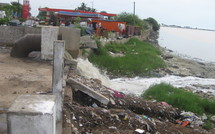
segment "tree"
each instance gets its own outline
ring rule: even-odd
[[[100,11],[100,13],[108,13],[105,11]]]
[[[11,2],[11,4],[10,5],[6,5],[2,7],[1,7],[0,11],[1,10],[5,11],[7,17],[11,19],[12,18],[15,16],[19,17],[23,14],[21,14],[22,9],[22,5],[17,2]]]
[[[87,3],[86,5],[84,2],[82,2],[80,7],[78,7],[74,10],[78,10],[92,12],[96,12],[96,9],[95,8],[87,7]]]
[[[142,28],[142,20],[136,15],[130,14],[132,13],[123,12],[117,16],[117,20],[126,22],[128,25],[134,25],[135,22],[135,26],[138,26]]]
[[[22,4],[21,4],[17,2],[11,2],[11,7],[12,5],[14,15],[17,15],[17,17],[21,17],[22,15]]]
[[[160,29],[160,25],[158,23],[154,18],[150,17],[148,18],[143,20],[143,21],[148,22],[149,25],[151,25],[154,31],[158,31]]]
[[[46,11],[40,11],[38,15],[37,14],[37,19],[38,17],[41,21],[42,20],[46,19]],[[47,8],[49,7],[45,7],[43,8]]]

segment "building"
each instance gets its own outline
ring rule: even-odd
[[[117,15],[115,14],[107,13],[91,12],[84,11],[78,10],[61,9],[48,8],[39,8],[38,10],[41,12],[46,12],[46,21],[50,19],[50,15],[51,13],[55,13],[58,14],[58,19],[59,17],[63,19],[62,20],[68,19],[72,17],[90,18],[96,18],[103,19],[108,17],[109,18],[114,17]]]
[[[23,0],[23,5],[22,18],[27,19],[29,18],[30,4],[29,0]]]
[[[66,25],[70,24],[74,24],[75,20],[75,18],[80,17],[81,19],[81,25],[93,28],[97,35],[104,35],[102,34],[112,31],[110,32],[115,32],[119,34],[124,34],[126,29],[126,22],[117,21],[111,20],[107,20],[107,18],[111,18],[117,16],[117,14],[106,13],[94,12],[90,12],[78,10],[59,9],[47,8],[39,8],[39,11],[44,12],[46,12],[46,21],[49,21],[51,18],[51,14],[55,14],[57,23],[59,26],[59,23],[65,23]]]

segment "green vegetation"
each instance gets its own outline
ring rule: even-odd
[[[7,24],[9,21],[9,19],[5,17],[6,18],[0,18],[0,25]]]
[[[152,26],[152,28],[154,31],[158,31],[160,28],[160,26],[157,21],[153,18],[149,17],[149,18],[143,20],[143,22],[147,22],[148,24]]]
[[[204,113],[209,114],[215,114],[215,100],[212,100],[204,99],[199,96],[187,91],[181,90],[183,89],[174,88],[173,86],[166,84],[162,83],[162,84],[152,86],[147,90],[146,90],[142,96],[143,98],[148,99],[155,99],[158,101],[164,101],[170,104],[175,107],[177,107],[181,109],[186,111],[190,111],[196,113],[200,115]],[[206,127],[209,126],[208,124]]]
[[[80,7],[78,7],[74,10],[79,10],[92,12],[96,12],[96,9],[95,8],[87,7],[87,4],[83,2],[82,2]]]
[[[17,2],[11,2],[10,4],[2,6],[0,6],[0,10],[5,11],[6,17],[0,19],[0,25],[7,24],[8,24],[9,21],[14,18],[19,17],[19,19],[21,22],[25,21],[21,18],[22,14],[22,4],[21,4]]]
[[[100,46],[96,52],[90,55],[89,60],[96,65],[101,68],[106,70],[112,74],[116,75],[127,76],[138,76],[149,75],[150,71],[154,70],[154,69],[166,67],[163,61],[159,56],[161,53],[158,49],[151,45],[145,42],[139,40],[135,38],[133,38],[124,44],[108,44],[103,47]],[[110,56],[110,52],[117,54],[120,54],[125,56]]]
[[[131,14],[131,13],[124,12],[120,14],[119,13],[116,19],[120,21],[123,21],[127,23],[127,25],[133,25],[135,21],[135,26],[138,26],[144,30],[148,29],[149,27],[153,27],[151,28],[155,31],[158,31],[160,29],[160,25],[158,23],[155,19],[150,17],[146,19],[142,20],[136,15]]]
[[[129,25],[133,25],[135,21],[135,26],[143,27],[142,26],[142,20],[136,15],[130,14],[132,13],[122,12],[120,15],[119,13],[116,19],[120,21],[126,22],[128,26]]]
[[[213,125],[212,125],[210,117],[209,118],[203,126],[204,129],[209,130],[213,128]]]

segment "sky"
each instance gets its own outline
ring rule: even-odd
[[[133,13],[134,1],[135,1],[135,12],[141,19],[145,19],[149,17],[153,17],[161,24],[173,25],[186,26],[209,29],[215,30],[215,0],[34,0],[30,0],[31,10],[32,15],[35,16],[38,14],[38,8],[41,7],[57,8],[66,9],[74,9],[79,6],[83,2],[87,4],[87,6],[92,7],[92,6],[99,11],[105,11],[109,13],[114,13],[118,14],[122,12],[126,12]],[[12,1],[19,1],[17,0],[0,0],[0,3],[9,3]],[[20,0],[21,4],[24,0]]]

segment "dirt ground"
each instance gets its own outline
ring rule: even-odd
[[[15,99],[19,94],[38,94],[48,92],[51,90],[52,76],[52,64],[34,60],[35,58],[36,57],[31,57],[25,58],[23,59],[10,57],[10,48],[6,48],[2,47],[0,49],[0,111],[2,111],[7,110]]]

